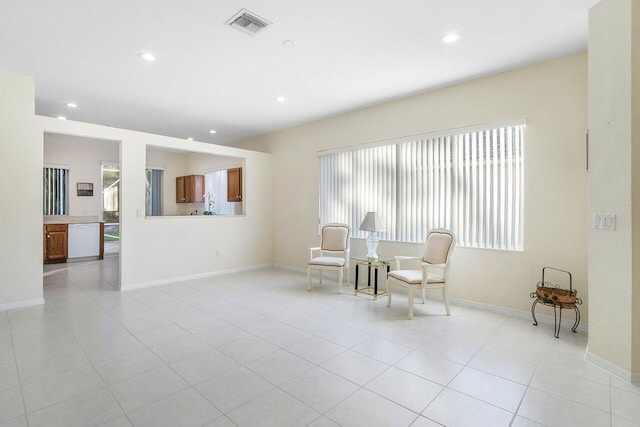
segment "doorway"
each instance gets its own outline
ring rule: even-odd
[[[102,260],[90,257],[67,257],[66,262],[44,265],[43,270],[44,277],[53,276],[45,280],[45,291],[49,282],[57,282],[71,274],[95,278],[99,283],[87,279],[87,285],[101,286],[107,284],[117,290],[120,286],[120,246],[121,238],[120,215],[120,161],[121,141],[49,132],[43,132],[43,161],[45,168],[52,165],[59,169],[65,169],[64,179],[57,181],[58,198],[63,209],[46,211],[48,205],[44,203],[44,219],[51,223],[49,216],[54,215],[53,220],[61,219],[70,224],[96,223],[104,222],[108,224],[103,234],[98,236],[113,243],[107,243],[108,250]],[[102,191],[109,187],[109,201],[106,206]],[[43,191],[43,199],[47,200],[47,192]],[[43,190],[47,188],[43,179]],[[86,244],[86,239],[80,239]],[[67,247],[69,242],[67,235]]]
[[[102,214],[104,222],[104,255],[120,254],[120,185],[120,169],[118,164],[112,163],[102,163]]]

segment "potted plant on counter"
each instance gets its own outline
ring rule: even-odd
[[[214,208],[215,202],[213,199],[213,194],[210,192],[208,192],[202,196],[208,200],[208,209],[203,212],[203,215],[216,215],[215,211],[213,210]]]

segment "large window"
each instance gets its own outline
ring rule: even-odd
[[[146,169],[145,174],[146,178],[145,195],[146,216],[159,216],[163,215],[163,182],[164,170],[158,167],[151,167]]]
[[[43,169],[43,215],[68,215],[69,197],[68,186],[69,188],[69,168],[62,166],[45,166]]]
[[[460,246],[511,250],[522,250],[523,208],[523,120],[505,124],[426,135],[394,141],[356,150],[324,153],[320,157],[320,223],[345,222],[352,227],[354,237],[366,237],[358,228],[367,211],[378,211],[384,220],[388,231],[380,236],[387,240],[414,242],[422,242],[430,229],[443,227],[453,230]]]
[[[227,169],[220,169],[222,170],[217,170],[205,172],[205,210],[220,215],[234,215],[241,214],[241,210],[240,203],[234,202],[228,202],[227,197]]]
[[[106,224],[115,223],[119,223],[119,202],[120,172],[118,164],[112,164],[102,163],[102,179],[103,183],[102,198],[103,218]]]
[[[101,170],[102,172],[102,210],[104,223],[104,229],[105,253],[118,253],[120,248],[119,242],[120,238],[119,217],[119,202],[120,172],[119,165],[106,162],[102,162]]]

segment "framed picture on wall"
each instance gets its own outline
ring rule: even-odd
[[[77,183],[77,196],[93,196],[93,183]]]

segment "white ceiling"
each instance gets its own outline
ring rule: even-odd
[[[457,82],[584,50],[587,45],[587,11],[597,0],[185,0],[0,0],[0,69],[33,76],[36,82],[36,114],[48,116],[64,115],[69,119],[221,144],[227,144],[250,137]],[[224,24],[243,7],[274,23],[257,36],[249,36]],[[462,39],[454,45],[443,45],[438,39],[451,31],[462,34]],[[137,55],[145,49],[157,55],[157,61],[148,64]],[[283,46],[284,40],[295,40],[299,45],[293,49]],[[71,100],[80,106],[73,111],[64,105]],[[276,96],[286,96],[284,104],[273,101]],[[218,134],[210,135],[208,129],[216,129]]]

